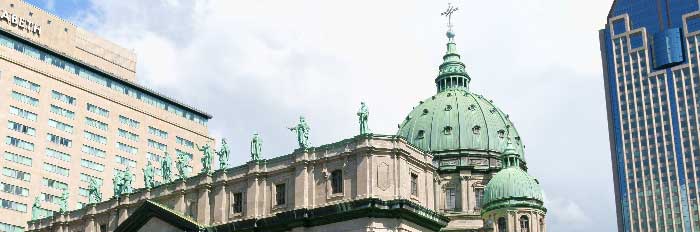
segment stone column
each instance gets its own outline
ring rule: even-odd
[[[178,212],[186,215],[187,213],[185,198],[185,194],[184,190],[176,190],[176,192],[175,194],[177,199],[175,205],[175,210]]]
[[[226,182],[220,186],[216,187],[214,191],[214,208],[213,223],[222,223],[228,221],[227,212],[229,207],[228,198],[228,194],[226,188]]]
[[[124,206],[119,206],[118,209],[118,225],[124,222],[128,217],[128,208]]]
[[[84,230],[86,232],[97,232],[95,219],[94,216],[95,215],[87,215],[88,219],[86,221],[85,226],[86,226]]]
[[[293,201],[294,199],[294,208],[301,208],[308,207],[309,203],[308,182],[308,170],[306,166],[306,162],[301,162],[301,164],[295,166],[294,174],[294,192],[295,190]]]
[[[462,212],[473,212],[472,200],[471,198],[472,194],[471,181],[471,176],[460,176],[460,182],[461,193],[460,193],[462,200],[461,209],[462,207]]]
[[[200,188],[198,193],[197,210],[197,221],[202,224],[210,224],[211,222],[211,208],[209,199],[209,195],[211,191],[210,188],[212,187],[208,184],[205,184]]]

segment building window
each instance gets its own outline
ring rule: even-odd
[[[54,90],[52,90],[52,98],[60,101],[71,105],[75,105],[76,101],[76,98],[70,96]]]
[[[85,153],[98,157],[103,158],[106,156],[106,152],[103,150],[89,146],[85,145],[84,144],[81,150]]]
[[[59,196],[54,195],[46,193],[41,193],[40,198],[44,200],[43,201],[56,204],[59,204],[60,198]]]
[[[107,232],[107,225],[105,224],[100,224],[99,227],[99,232]]]
[[[75,118],[75,114],[73,111],[67,110],[57,106],[53,105],[51,105],[50,111],[55,114],[71,119],[73,119]]]
[[[37,114],[12,106],[10,106],[10,114],[15,115],[22,118],[32,121],[36,121],[37,119]]]
[[[193,155],[190,153],[182,151],[183,150],[176,149],[176,155],[183,155],[189,158],[189,160],[192,160],[193,159]]]
[[[51,119],[49,119],[48,124],[49,126],[64,132],[73,134],[73,126],[69,125],[65,123],[61,122]]]
[[[542,232],[544,231],[544,219],[540,218],[539,221],[539,231]]]
[[[137,121],[133,119],[120,115],[119,118],[120,122],[122,125],[126,125],[133,128],[139,128],[140,122]]]
[[[69,169],[65,168],[55,165],[48,163],[44,163],[43,168],[45,171],[57,174],[64,176],[69,176]]]
[[[85,117],[85,124],[90,126],[101,130],[106,131],[108,130],[108,124],[88,117]]]
[[[68,186],[66,183],[51,179],[45,178],[43,178],[42,181],[43,186],[60,190],[64,190],[68,188]]]
[[[136,167],[136,161],[120,156],[116,155],[118,156],[115,156],[115,162],[120,164],[128,166],[134,168]]]
[[[35,98],[22,94],[18,92],[12,91],[11,96],[14,99],[20,102],[21,102],[34,106],[38,106],[39,102],[39,100]]]
[[[484,189],[482,188],[476,188],[475,191],[475,198],[476,202],[475,209],[481,209],[482,205],[482,202],[484,193]]]
[[[507,226],[506,219],[503,217],[499,217],[497,221],[498,232],[507,232]]]
[[[445,197],[446,195],[445,202],[445,209],[451,211],[457,210],[456,209],[456,192],[457,192],[455,188],[449,188],[445,189]]]
[[[165,139],[167,139],[168,135],[169,134],[165,131],[149,126],[149,133]]]
[[[450,126],[445,126],[443,130],[443,133],[446,135],[451,135],[452,133],[453,128]]]
[[[88,140],[94,141],[101,144],[106,144],[107,142],[107,138],[103,136],[99,135],[86,131],[84,131],[84,138]]]
[[[8,152],[5,152],[4,156],[5,160],[20,164],[27,166],[32,166],[32,160],[31,158],[16,154]]]
[[[83,159],[81,159],[81,166],[87,168],[100,172],[103,172],[104,170],[104,165],[89,160]],[[117,157],[119,157],[118,155]]]
[[[147,159],[150,161],[152,161],[156,163],[160,163],[162,158],[161,156],[148,152],[147,153]]]
[[[26,141],[9,136],[7,136],[6,139],[6,144],[9,145],[23,149],[29,151],[33,151],[34,149],[34,144]]]
[[[98,185],[101,186],[103,181],[101,178],[92,176],[84,173],[81,173],[80,176],[80,181],[85,183],[89,183],[91,179],[95,180]]]
[[[343,179],[342,170],[334,170],[331,174],[331,185],[332,193],[334,194],[343,193]]]
[[[138,142],[139,140],[139,136],[134,133],[122,129],[118,129],[118,134],[119,136],[127,139],[133,141]]]
[[[59,136],[49,133],[47,133],[47,141],[49,141],[55,144],[56,144],[67,147],[71,147],[72,145],[72,140]]]
[[[132,154],[136,154],[138,151],[138,149],[132,146],[130,146],[120,142],[117,142],[117,145],[116,145],[118,149],[127,153]]]
[[[35,136],[36,132],[36,131],[34,128],[27,126],[23,124],[17,123],[12,121],[8,121],[8,129],[16,131],[22,133],[32,136]]]
[[[26,188],[10,184],[0,182],[0,190],[7,193],[19,196],[27,197],[29,194],[29,190]],[[1,228],[0,231],[2,231]]]
[[[20,203],[8,200],[2,199],[0,199],[0,204],[4,209],[8,209],[20,212],[27,212],[27,205],[25,204]]]
[[[89,103],[87,103],[87,111],[98,114],[99,115],[106,117],[109,117],[109,111],[105,109]]]
[[[24,232],[24,228],[22,227],[13,225],[0,222],[0,231],[13,232]]]
[[[419,130],[417,134],[416,139],[423,139],[425,136],[425,131],[423,130]]]
[[[233,206],[232,204],[233,209],[233,213],[239,214],[237,213],[242,213],[243,209],[243,193],[241,192],[237,192],[233,194]]]
[[[415,173],[411,173],[411,195],[414,196],[418,196],[418,175]]]
[[[9,177],[16,179],[25,181],[29,182],[31,179],[31,174],[29,173],[16,170],[5,167],[3,169],[3,175]]]
[[[530,226],[529,219],[527,216],[524,215],[520,217],[520,232],[529,232],[530,230],[529,231]]]
[[[500,130],[496,133],[498,133],[499,138],[501,138],[501,139],[505,137],[505,130]]]
[[[167,145],[149,139],[148,141],[148,145],[149,147],[157,149],[163,151],[167,151]]]
[[[40,90],[40,85],[39,85],[35,83],[21,78],[16,76],[14,76],[14,81],[15,85],[25,88],[34,92],[39,92]]]
[[[176,136],[176,142],[181,145],[191,148],[194,148],[194,143],[192,141],[182,138],[178,136]]]
[[[481,133],[480,132],[481,127],[477,125],[472,128],[472,132],[477,135]]]
[[[277,184],[275,187],[276,206],[284,205],[286,202],[286,186],[283,182],[282,184]]]

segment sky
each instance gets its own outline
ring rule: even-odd
[[[323,145],[351,137],[358,133],[356,113],[362,100],[366,102],[370,110],[369,126],[374,133],[396,134],[398,123],[422,100],[436,93],[434,82],[445,47],[446,19],[439,14],[447,7],[447,1],[395,0],[376,1],[298,0],[293,1],[193,0],[30,0],[29,2],[136,52],[138,82],[212,114],[208,129],[215,138],[226,138],[232,147],[231,164],[238,165],[249,161],[249,142],[253,133],[260,133],[264,142],[263,159],[291,153],[296,146],[295,136],[286,128],[294,125],[301,114],[311,124],[311,145]],[[616,231],[616,221],[598,30],[604,27],[611,0],[566,1],[556,0],[535,0],[467,1],[453,0],[460,9],[453,18],[457,47],[472,79],[470,89],[490,99],[511,117],[525,144],[529,173],[539,179],[545,193],[549,231]]]

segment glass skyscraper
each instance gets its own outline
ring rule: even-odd
[[[700,231],[699,193],[700,167],[700,83],[699,56],[700,40],[700,13],[698,0],[617,0],[612,3],[605,28],[599,31],[605,83],[610,141],[619,231]]]

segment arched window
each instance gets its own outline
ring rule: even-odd
[[[331,184],[332,192],[333,194],[342,193],[343,191],[343,181],[342,170],[336,170],[331,173]]]
[[[520,217],[520,231],[523,232],[529,232],[530,230],[529,231],[530,226],[529,219],[527,216],[524,215]]]
[[[499,219],[498,217],[497,224],[498,228],[498,232],[507,232],[507,226],[506,219],[504,217],[500,217]]]
[[[540,218],[539,223],[539,232],[543,232],[545,231],[544,228],[544,219]]]

